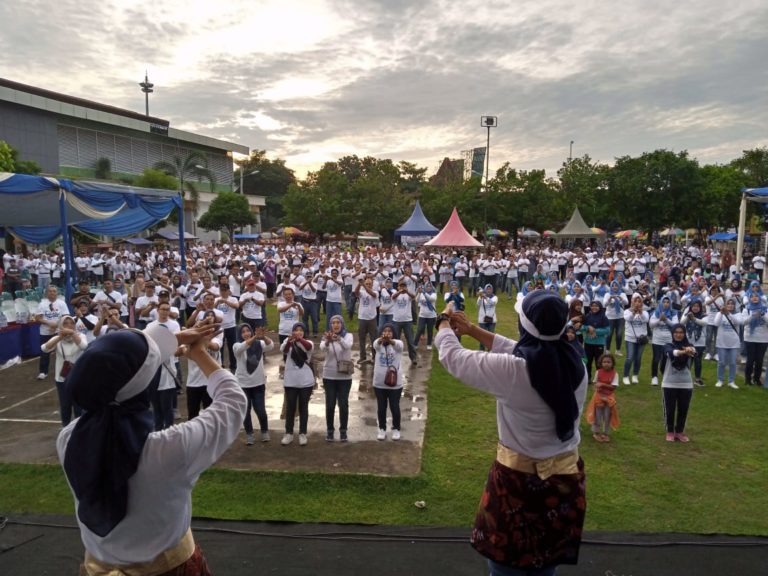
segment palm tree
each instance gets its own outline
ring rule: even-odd
[[[207,166],[207,159],[204,154],[196,151],[191,151],[183,158],[175,156],[172,161],[161,161],[155,164],[155,168],[175,177],[179,182],[179,189],[184,199],[184,220],[185,228],[191,232],[193,224],[193,217],[196,213],[199,199],[199,192],[197,188],[197,181],[208,180],[211,192],[215,191],[216,176]]]

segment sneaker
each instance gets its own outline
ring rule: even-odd
[[[246,441],[246,445],[250,446],[254,444],[255,442],[255,438],[253,434],[248,434],[247,437]]]
[[[688,436],[683,433],[676,433],[674,436],[677,441],[684,443],[688,443],[690,440]]]
[[[328,442],[333,442],[334,440],[334,432],[332,431],[328,431],[326,434],[325,440]]]
[[[702,379],[700,378],[696,378],[694,382],[696,386],[702,387],[705,386],[705,385]]]
[[[721,381],[717,381],[715,385],[716,388],[719,388],[723,386],[723,382]]]
[[[383,429],[379,429],[378,433],[377,434],[377,440],[382,441],[386,439],[386,431]]]
[[[632,378],[632,383],[634,384],[638,384],[639,382],[638,377],[637,375],[633,375]]]
[[[619,357],[623,356],[623,352],[622,354],[621,350],[616,350],[615,352],[615,356]]]
[[[348,440],[347,432],[345,429],[344,431],[340,431],[340,442],[347,442]]]
[[[668,442],[674,442],[675,440],[675,434],[673,433],[667,433],[665,437],[665,440]]]
[[[719,358],[718,354],[716,354],[713,356],[713,360],[717,362],[719,362]]]
[[[630,381],[629,377],[624,376],[622,380],[624,385],[630,385]]]
[[[746,358],[744,356],[740,356],[739,363],[743,365],[746,363]]]
[[[264,431],[262,432],[261,433],[261,442],[269,442],[270,440],[270,435],[269,431]]]
[[[401,436],[400,431],[396,429],[395,428],[392,432],[392,439],[393,441],[397,441],[400,440]]]
[[[301,446],[305,446],[307,443],[308,442],[307,437],[305,434],[299,434],[299,445]]]
[[[429,351],[433,350],[432,349],[432,345],[427,345],[426,349]]]
[[[47,378],[47,374],[42,372],[38,374],[37,379],[38,380],[43,380]]]
[[[706,353],[705,357],[704,355],[704,360],[708,360],[707,361],[712,359],[712,357],[710,353]]]
[[[291,444],[293,441],[293,434],[285,434],[281,440],[281,444],[285,446]]]
[[[180,413],[178,409],[173,409],[173,416],[174,420],[182,419]]]
[[[735,389],[739,389],[739,386],[734,382],[729,382],[728,385],[730,388]]]
[[[651,385],[654,386],[658,386],[659,384],[659,382],[658,377],[653,377],[651,380]]]

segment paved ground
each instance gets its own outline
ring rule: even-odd
[[[348,525],[226,522],[198,519],[193,522],[193,531],[207,558],[214,574],[232,576],[313,574],[323,576],[363,575],[368,576],[479,576],[487,573],[483,560],[468,544],[468,529],[433,527],[392,527]],[[563,576],[731,576],[745,574],[766,574],[767,538],[668,534],[651,535],[637,534],[587,533],[582,548],[579,566],[561,566],[557,573]],[[0,532],[0,573],[11,575],[75,575],[84,551],[72,516],[13,516]]]
[[[427,413],[427,393],[426,386],[432,354],[422,346],[419,353],[419,366],[411,367],[406,355],[403,364],[405,383],[401,404],[402,418],[402,441],[377,442],[376,401],[371,383],[372,365],[356,369],[350,399],[349,443],[325,443],[325,398],[321,384],[316,388],[310,401],[309,444],[300,448],[297,442],[287,447],[279,445],[285,423],[280,418],[283,400],[283,386],[278,374],[280,361],[279,352],[273,351],[267,358],[267,412],[270,418],[271,442],[246,447],[244,431],[217,465],[237,469],[320,471],[334,473],[367,473],[387,475],[417,475],[421,466],[421,453]],[[0,462],[56,463],[55,439],[60,427],[56,389],[51,376],[45,381],[37,381],[37,361],[32,360],[0,372]],[[185,398],[182,394],[178,399],[182,418],[186,415]]]

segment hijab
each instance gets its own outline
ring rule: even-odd
[[[768,312],[768,308],[762,298],[758,298],[758,302],[754,304],[751,300],[751,294],[745,309],[749,312],[749,318],[748,322],[749,330],[749,335],[753,334],[754,330],[763,322],[763,316]]]
[[[520,339],[513,352],[514,355],[525,359],[529,377],[532,386],[542,399],[554,411],[556,432],[559,439],[564,442],[573,437],[575,422],[578,417],[578,405],[575,394],[585,377],[586,371],[578,351],[568,340],[564,333],[567,324],[568,307],[558,295],[549,291],[536,291],[531,293],[515,306],[519,316]]]
[[[342,315],[335,315],[331,317],[329,321],[329,325],[334,319],[338,319],[340,321],[341,325],[341,329],[339,333],[339,336],[343,338],[347,333],[347,331],[344,319]]]
[[[248,375],[252,374],[258,367],[261,362],[263,355],[263,348],[261,342],[255,339],[246,350],[246,368]],[[237,342],[243,342],[246,340],[242,334],[243,328],[248,327],[253,334],[253,330],[249,324],[245,323],[241,323],[237,328]]]
[[[584,325],[587,326],[591,326],[594,328],[604,328],[609,326],[609,321],[606,315],[605,311],[601,302],[594,300],[590,305],[589,310],[585,316]],[[599,308],[597,312],[592,312],[591,306],[595,304]]]
[[[92,532],[101,537],[106,536],[127,514],[129,496],[128,481],[137,470],[141,454],[148,437],[154,428],[154,420],[150,408],[150,396],[159,384],[161,364],[171,356],[176,347],[176,338],[167,328],[156,326],[142,332],[130,329],[110,333],[92,342],[75,363],[65,383],[71,393],[73,401],[84,409],[84,414],[75,421],[64,455],[64,471],[78,502],[77,514],[80,521]]]
[[[303,339],[300,341],[293,341],[290,346],[285,352],[286,358],[288,354],[299,369],[303,368],[304,364],[308,362],[309,352],[311,348],[311,342],[308,347],[306,343],[309,342]],[[292,332],[297,328],[300,327],[306,332],[306,327],[302,322],[298,322],[293,325]]]
[[[665,346],[665,350],[678,350],[692,346],[686,334],[681,342],[674,339],[674,334],[675,331],[682,328],[685,334],[685,327],[679,323],[672,326],[670,331],[673,336],[671,342]],[[690,359],[690,357],[686,355],[682,355],[676,356],[672,355],[671,358],[672,367],[677,370],[682,370],[686,368]]]
[[[694,320],[688,317],[688,313],[693,313],[695,318],[700,319],[704,318],[704,303],[698,296],[694,296],[689,303],[685,315],[686,320],[685,322],[686,336],[694,342],[698,342],[704,327],[695,322]],[[699,312],[694,314],[692,307],[694,303],[699,303]]]

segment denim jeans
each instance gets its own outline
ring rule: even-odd
[[[643,352],[645,348],[645,345],[640,345],[635,342],[625,341],[626,347],[626,357],[624,362],[623,377],[630,377],[630,370],[634,376],[638,375],[640,370]]]
[[[305,299],[303,304],[304,312],[302,320],[307,329],[307,333],[310,334],[310,325],[309,321],[311,321],[312,327],[311,334],[317,335],[319,331],[319,304],[317,300]]]
[[[268,423],[268,418],[265,406],[265,385],[250,387],[242,389],[246,396],[247,400],[247,411],[243,423],[246,434],[251,435],[254,431],[251,414],[251,409],[255,410],[259,423],[261,432],[267,432],[269,428]]]
[[[497,563],[490,559],[488,560],[489,574],[491,576],[554,576],[556,573],[556,566],[540,568],[522,569]]]
[[[480,324],[479,322],[479,327],[487,331],[491,332],[495,332],[496,323],[485,323],[481,322]],[[482,350],[486,350],[481,342],[479,349]]]
[[[366,360],[367,356],[366,346],[368,337],[370,338],[370,346],[371,358],[375,359],[375,352],[373,349],[373,343],[377,336],[377,322],[375,318],[367,320],[358,319],[358,336],[360,351],[360,360]]]
[[[39,359],[39,373],[48,374],[50,367],[50,361],[51,353],[47,352],[41,351]],[[40,335],[40,341],[41,345],[46,343],[54,337],[54,335]]]
[[[621,345],[624,335],[624,321],[623,317],[618,319],[609,319],[610,332],[609,332],[606,343],[605,351],[610,351],[613,336],[615,335],[616,341],[616,351],[621,351]]]
[[[223,341],[227,351],[229,360],[228,368],[233,374],[236,370],[237,362],[234,354],[233,347],[234,344],[237,340],[236,330],[237,330],[235,326],[223,329]],[[221,363],[223,368],[224,356],[222,351],[221,358]]]
[[[705,334],[705,343],[706,353],[712,355],[716,353],[715,346],[716,348],[716,341],[718,326],[712,325],[707,324]]]
[[[394,322],[393,326],[394,328],[394,338],[401,340],[407,345],[409,358],[413,362],[416,358],[416,352],[413,343],[412,323],[409,320],[404,322]],[[405,338],[401,338],[401,333],[404,333]]]
[[[326,301],[327,318],[326,319],[326,331],[330,329],[330,319],[334,316],[338,315],[341,316],[342,314],[342,306],[340,302],[336,302]]]
[[[391,429],[400,430],[401,422],[400,400],[402,393],[402,388],[374,388],[377,401],[377,416],[379,429],[386,430],[386,413],[388,404],[392,415],[392,424]]]
[[[170,389],[155,391],[152,395],[151,403],[154,417],[155,431],[163,430],[172,426],[174,422],[173,409],[173,401],[177,394],[175,388]]]
[[[59,401],[62,426],[66,426],[71,422],[73,413],[75,417],[79,417],[82,413],[82,409],[78,405],[74,403],[69,387],[65,386],[64,382],[56,381],[56,385]]]
[[[728,382],[730,383],[735,382],[736,370],[736,362],[739,351],[738,348],[718,348],[716,350],[718,355],[717,376],[718,381],[724,382],[725,371],[727,366],[728,372]]]
[[[377,333],[380,333],[384,325],[388,323],[393,324],[393,314],[383,314],[379,313],[377,328]]]
[[[419,341],[426,328],[427,336],[427,345],[430,346],[432,345],[434,325],[435,325],[436,318],[427,318],[419,317],[418,322],[417,330],[416,334],[414,338],[414,347],[418,347]]]
[[[331,434],[335,431],[335,411],[337,404],[339,409],[339,428],[341,432],[346,432],[348,427],[349,409],[349,396],[353,379],[341,380],[323,378],[323,382],[325,393],[326,423],[327,432]]]

